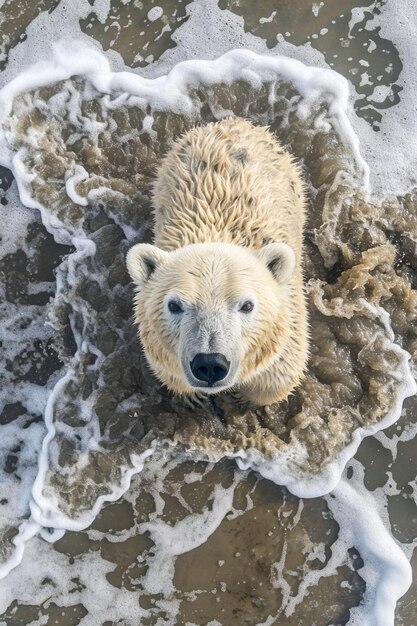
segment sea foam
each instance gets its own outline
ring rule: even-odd
[[[47,153],[45,126],[47,116],[27,131],[18,126],[34,106],[44,115],[50,111],[56,123],[64,110],[75,134],[67,145],[68,151],[85,137],[98,149],[103,135],[109,143],[117,126],[110,113],[136,109],[142,112],[141,131],[125,136],[126,143],[142,135],[158,137],[158,113],[198,122],[203,109],[196,93],[203,87],[214,102],[210,114],[217,119],[240,111],[239,97],[259,91],[266,94],[267,105],[262,114],[251,113],[257,123],[269,123],[278,112],[281,117],[277,129],[305,124],[310,138],[333,136],[329,148],[337,142],[336,172],[310,174],[311,194],[316,199],[323,195],[323,222],[316,223],[312,237],[324,260],[323,269],[334,266],[348,198],[360,195],[360,203],[370,202],[369,169],[360,154],[359,143],[347,116],[349,90],[346,80],[331,70],[309,67],[291,58],[258,55],[246,50],[231,51],[214,61],[186,61],[174,67],[167,75],[149,79],[127,72],[112,72],[105,56],[80,42],[54,47],[53,61],[29,67],[0,91],[1,129],[0,144],[2,164],[14,172],[22,204],[40,211],[44,225],[59,244],[72,245],[75,250],[62,262],[57,275],[57,288],[49,322],[58,330],[64,305],[72,309],[68,322],[76,347],[66,358],[66,372],[49,394],[45,412],[46,432],[39,455],[39,464],[30,499],[31,520],[24,522],[12,542],[16,548],[2,568],[4,576],[22,560],[25,543],[40,531],[45,539],[56,540],[64,530],[83,530],[91,524],[103,504],[118,499],[129,487],[133,475],[141,471],[148,457],[165,446],[171,450],[175,443],[162,428],[162,435],[151,428],[144,436],[110,452],[103,443],[103,425],[97,416],[102,383],[101,374],[112,357],[98,344],[90,295],[85,295],[89,281],[98,285],[96,298],[104,297],[107,285],[96,264],[102,241],[89,231],[88,220],[99,219],[100,203],[120,202],[121,210],[113,210],[113,224],[103,221],[108,238],[117,226],[122,232],[124,249],[135,239],[142,220],[122,204],[131,191],[116,179],[74,160],[62,174],[59,189],[49,203],[44,192],[52,182],[35,155]],[[321,319],[333,316],[359,345],[363,368],[370,368],[369,380],[388,404],[367,419],[365,411],[328,458],[315,461],[312,452],[321,432],[311,441],[303,439],[303,430],[321,428],[314,415],[288,432],[288,441],[273,433],[278,444],[264,450],[246,433],[231,446],[219,447],[220,437],[209,440],[203,429],[198,437],[178,435],[177,442],[191,458],[215,459],[234,458],[241,470],[253,469],[302,498],[312,498],[333,492],[329,506],[342,529],[343,546],[356,545],[368,564],[363,574],[368,586],[365,605],[352,614],[352,624],[392,624],[395,603],[410,584],[410,565],[383,525],[369,501],[341,475],[363,438],[396,422],[404,399],[416,391],[406,348],[398,344],[388,313],[379,303],[352,297],[348,274],[377,271],[392,252],[380,235],[381,258],[374,258],[365,249],[347,265],[334,294],[319,275],[310,279],[310,291]],[[221,492],[222,507],[194,523],[192,517],[160,537],[160,525],[143,525],[162,548],[154,567],[159,573],[165,558],[168,570],[162,580],[171,580],[174,557],[194,547],[214,531],[231,505],[228,492]],[[146,409],[146,402],[136,405],[130,394],[118,401],[129,421]],[[240,83],[245,86],[228,105],[216,100],[218,86],[231,88]],[[96,387],[85,400],[72,388],[94,371]],[[88,474],[94,457],[103,459],[103,485]],[[63,442],[72,447],[70,463],[60,467],[59,450]],[[150,593],[159,593],[162,582],[150,570],[147,583]],[[82,106],[96,100],[110,115],[106,119]],[[323,432],[323,441],[337,437],[337,414],[328,432]],[[115,461],[116,469],[106,476],[106,457]],[[43,97],[42,89],[59,85],[54,94]],[[80,275],[85,279],[83,296],[79,294]],[[289,132],[294,150],[297,137]],[[377,577],[376,573],[382,565],[385,573]],[[280,110],[281,99],[290,105]],[[78,499],[70,500],[74,488]],[[180,406],[173,409],[182,417]],[[107,436],[112,438],[110,421]],[[90,205],[96,212],[89,217]],[[350,319],[358,325],[349,327]]]

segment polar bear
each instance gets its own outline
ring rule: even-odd
[[[148,363],[159,380],[176,394],[212,394],[231,389],[253,404],[266,405],[285,399],[303,377],[308,355],[308,324],[302,272],[302,241],[305,212],[304,189],[299,170],[293,159],[279,144],[268,130],[238,118],[228,118],[216,123],[194,128],[178,139],[162,163],[153,189],[154,221],[154,244],[136,244],[127,254],[127,268],[136,287],[134,310],[140,337]]]

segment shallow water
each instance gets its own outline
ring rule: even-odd
[[[416,354],[416,203],[411,179],[405,192],[384,198],[367,194],[367,173],[346,117],[334,109],[334,93],[322,89],[310,100],[297,81],[266,76],[255,82],[241,76],[229,82],[199,80],[185,87],[194,107],[186,112],[153,98],[125,97],[126,87],[105,95],[89,77],[55,81],[17,97],[4,123],[23,201],[33,209],[23,209],[7,169],[2,180],[3,254],[0,266],[4,292],[3,450],[2,561],[21,558],[15,530],[26,517],[45,427],[42,418],[50,389],[46,415],[56,425],[35,486],[32,516],[44,526],[73,529],[51,545],[36,536],[26,543],[23,562],[3,580],[3,623],[114,624],[325,624],[366,623],[358,604],[372,605],[383,561],[367,553],[343,509],[343,490],[324,498],[300,499],[253,471],[219,458],[248,452],[251,465],[297,494],[328,493],[344,450],[358,427],[376,428],[395,419]],[[131,292],[123,260],[129,244],[151,239],[149,188],[160,158],[183,129],[233,113],[270,126],[302,163],[309,190],[309,219],[306,235],[306,276],[310,301],[313,343],[308,377],[287,404],[256,412],[225,397],[197,410],[169,397],[148,374],[131,321]],[[251,3],[220,3],[207,24],[208,39],[218,24],[236,37],[229,45],[255,48],[247,30],[271,49],[278,38],[301,44],[308,39],[337,70],[352,78],[348,64],[369,63],[373,89],[353,78],[355,109],[374,134],[379,130],[384,109],[397,106],[402,65],[394,42],[385,42],[373,20],[383,7],[377,2],[362,11],[349,2],[336,16],[327,4],[298,3],[297,12],[263,6],[261,16]],[[200,3],[178,3],[175,8],[137,2],[74,6],[39,3],[38,11],[66,12],[64,31],[77,36],[80,30],[122,55],[125,64],[159,75],[190,42],[189,57],[196,56]],[[411,559],[416,535],[414,401],[409,399],[400,420],[384,432],[364,440],[344,474],[343,485],[350,485],[377,509]],[[119,501],[100,510],[100,499],[120,496],[143,463],[137,458],[156,438],[165,440]],[[399,602],[395,623],[413,625],[416,599],[412,588]],[[11,53],[33,16],[23,12],[4,48]],[[16,45],[39,53],[42,24],[34,20],[27,44]],[[19,6],[11,1],[2,8],[8,16],[18,16]],[[381,534],[381,546],[396,548]],[[386,99],[374,98],[384,84]],[[352,48],[352,62],[340,52]],[[371,53],[381,51],[373,65]],[[112,57],[119,70],[121,58]]]

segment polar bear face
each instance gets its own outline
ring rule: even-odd
[[[295,256],[292,248],[283,243],[272,243],[257,251],[227,243],[197,243],[168,252],[150,244],[139,244],[131,248],[127,256],[127,268],[136,287],[135,316],[146,357],[156,376],[171,390],[178,393],[215,393],[247,383],[283,352],[289,335],[289,282],[295,267]]]

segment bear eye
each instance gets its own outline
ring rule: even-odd
[[[179,304],[175,301],[171,300],[168,304],[168,308],[171,313],[178,314],[182,312],[183,312],[183,310]]]
[[[254,307],[254,306],[253,302],[249,301],[247,301],[243,303],[239,310],[240,312],[249,313],[253,311]]]

